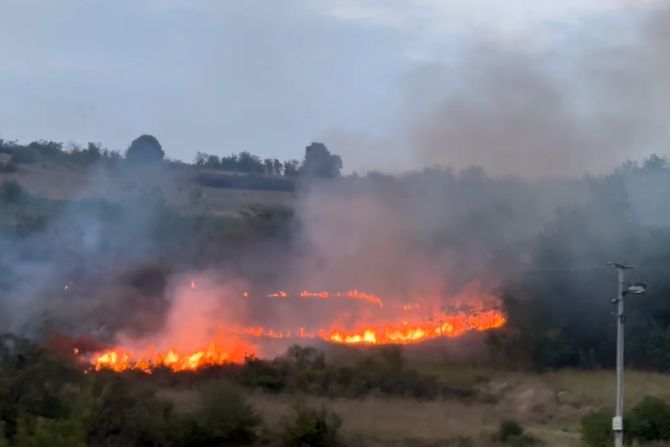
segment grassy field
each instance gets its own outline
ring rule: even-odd
[[[76,166],[31,164],[20,166],[20,171],[9,173],[0,172],[0,184],[11,180],[16,181],[30,193],[36,196],[56,200],[85,199],[105,199],[113,202],[122,200],[140,192],[154,192],[159,191],[168,202],[182,212],[215,215],[237,215],[239,210],[253,204],[292,206],[294,199],[293,193],[282,191],[267,191],[215,188],[198,185],[192,181],[199,171],[195,168],[187,166],[176,166],[144,167],[140,172],[124,171],[122,175],[113,172],[93,169],[89,170]]]
[[[614,374],[608,371],[588,371],[566,370],[541,374],[497,370],[487,367],[430,363],[425,361],[419,364],[408,364],[409,369],[415,367],[439,376],[445,383],[462,386],[473,386],[477,391],[477,397],[465,400],[456,398],[424,401],[409,398],[375,395],[360,399],[338,398],[333,399],[282,394],[248,393],[247,398],[261,416],[270,431],[277,431],[283,416],[290,412],[292,406],[299,398],[317,406],[323,405],[337,413],[343,420],[341,433],[348,446],[490,446],[495,444],[490,440],[503,420],[516,420],[533,436],[554,447],[580,447],[580,419],[591,411],[613,406]],[[626,378],[626,406],[630,407],[646,396],[652,395],[670,400],[670,375],[629,371]],[[189,408],[195,400],[191,392],[166,391],[165,395],[173,399],[180,407]]]

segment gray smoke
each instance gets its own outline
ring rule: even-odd
[[[670,8],[667,4],[626,11],[624,24],[605,19],[588,21],[583,28],[551,45],[529,43],[521,46],[510,46],[488,40],[479,42],[474,37],[465,49],[453,51],[448,62],[435,62],[418,65],[408,76],[403,88],[404,107],[395,124],[396,131],[386,136],[368,136],[341,131],[325,134],[325,140],[342,148],[345,160],[355,156],[363,169],[399,171],[433,165],[452,166],[460,169],[475,164],[496,175],[518,175],[533,178],[607,172],[626,160],[643,158],[653,153],[667,154],[670,146],[670,127],[667,123],[670,111]]]

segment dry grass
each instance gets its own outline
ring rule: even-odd
[[[561,402],[590,407],[607,407],[613,405],[613,391],[615,387],[615,377],[613,372],[607,371],[582,371],[565,370],[561,371],[543,374],[541,379],[558,391]],[[670,400],[670,375],[632,371],[627,371],[625,377],[626,407],[633,406],[645,396],[654,396]]]
[[[504,412],[499,406],[492,404],[469,404],[455,400],[422,402],[410,399],[395,398],[337,399],[326,399],[308,398],[309,403],[316,405],[324,405],[339,414],[343,418],[342,435],[349,445],[447,445],[460,439],[469,439],[477,445],[491,445],[490,439],[502,420],[515,417]],[[271,430],[277,430],[281,417],[289,412],[296,397],[284,395],[253,395],[251,401]],[[545,441],[547,445],[559,447],[571,447],[579,445],[579,433],[551,426],[534,425],[521,421],[532,435]]]
[[[14,173],[0,173],[0,183],[10,180],[18,181],[27,191],[37,196],[57,200],[65,200],[75,198],[102,198],[112,201],[119,201],[143,191],[160,191],[167,201],[181,211],[189,213],[205,213],[213,215],[227,215],[236,216],[239,210],[253,204],[292,206],[294,199],[293,193],[278,191],[262,191],[203,187],[195,184],[191,181],[197,172],[194,168],[186,167],[146,168],[139,174],[124,172],[122,176],[107,172],[104,176],[95,169],[89,170],[76,166],[44,165],[36,163],[21,166],[19,171]],[[152,173],[152,169],[162,169]]]
[[[452,442],[460,437],[470,439],[477,445],[490,445],[490,436],[504,419],[517,420],[534,436],[545,442],[547,446],[575,447],[580,445],[579,425],[581,417],[593,410],[610,406],[614,387],[614,373],[606,371],[584,371],[566,370],[542,374],[507,372],[469,366],[423,365],[423,371],[433,371],[444,381],[455,380],[462,384],[468,382],[476,385],[480,392],[492,396],[491,401],[466,402],[455,399],[424,402],[406,398],[372,397],[361,399],[307,399],[316,405],[323,404],[335,411],[343,418],[343,435],[351,445],[429,445]],[[670,375],[629,371],[626,378],[627,406],[632,406],[645,396],[652,395],[670,400]],[[296,396],[255,394],[250,398],[270,428],[276,428],[280,418],[289,411]]]

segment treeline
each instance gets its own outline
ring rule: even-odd
[[[298,175],[300,161],[294,160],[290,160],[282,162],[278,159],[272,159],[268,158],[263,160],[260,157],[245,151],[238,154],[232,154],[228,156],[221,156],[213,155],[202,152],[197,152],[194,163],[197,167],[234,172],[252,174],[261,174],[294,177]]]
[[[291,177],[302,175],[327,178],[339,177],[342,166],[342,161],[340,157],[331,153],[324,144],[315,142],[306,147],[304,160],[301,164],[298,160],[279,161],[281,160],[267,158],[263,160],[259,157],[248,152],[242,152],[221,157],[201,152],[196,153],[195,166],[224,171],[251,174],[260,174]]]
[[[85,147],[75,145],[68,150],[64,149],[63,143],[43,140],[32,142],[28,144],[20,144],[15,141],[9,141],[0,139],[0,153],[8,154],[10,158],[9,162],[5,164],[0,164],[0,169],[6,172],[10,172],[18,170],[18,165],[35,163],[39,161],[64,162],[79,165],[90,165],[101,162],[118,163],[123,159],[122,155],[117,151],[113,151],[103,147],[98,143],[89,142]]]
[[[0,169],[6,172],[17,171],[18,165],[35,163],[39,161],[67,163],[84,166],[102,162],[117,163],[124,161],[136,163],[149,163],[163,161],[165,154],[159,141],[153,135],[142,135],[131,142],[124,154],[102,147],[100,143],[90,142],[84,147],[75,144],[66,150],[63,143],[53,141],[41,140],[26,144],[0,139],[0,152],[10,156],[10,162],[0,164]],[[246,151],[226,156],[221,156],[198,152],[193,163],[197,167],[236,173],[275,176],[296,177],[300,175],[328,178],[338,177],[342,168],[342,161],[340,157],[331,153],[323,143],[313,143],[305,148],[305,156],[302,162],[296,160],[262,159],[258,156]]]
[[[626,366],[647,370],[670,371],[670,248],[670,209],[667,205],[670,194],[670,165],[664,157],[652,156],[642,164],[626,163],[612,174],[587,180],[589,186],[581,203],[559,209],[554,218],[537,236],[529,241],[524,270],[507,278],[503,294],[508,320],[507,327],[489,334],[489,345],[495,361],[506,366],[541,370],[567,367],[586,368],[612,368],[615,360],[616,323],[612,301],[617,295],[617,273],[605,264],[609,261],[628,263],[636,267],[627,273],[627,283],[644,282],[648,287],[646,295],[626,298]]]

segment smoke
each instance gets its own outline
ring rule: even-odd
[[[454,165],[394,176],[376,174],[299,185],[292,219],[287,223],[271,214],[259,223],[245,221],[210,227],[206,218],[175,211],[190,199],[189,171],[169,165],[115,170],[100,166],[89,171],[89,181],[65,203],[33,203],[41,217],[28,234],[0,236],[1,329],[36,337],[52,331],[88,337],[138,350],[199,349],[225,332],[235,353],[249,348],[233,334],[243,326],[258,326],[282,332],[382,322],[408,302],[428,307],[427,318],[446,306],[483,305],[492,300],[532,262],[541,262],[536,245],[545,243],[569,264],[606,261],[605,255],[627,252],[621,244],[608,251],[601,248],[603,235],[626,236],[625,216],[645,227],[670,223],[670,215],[662,205],[670,185],[665,171],[652,169],[625,176],[614,192],[605,195],[593,179],[561,179],[561,175],[606,171],[638,151],[663,151],[670,132],[664,121],[670,111],[670,61],[670,7],[643,18],[630,42],[613,48],[592,40],[579,43],[584,47],[570,54],[526,51],[484,43],[468,49],[455,67],[433,65],[422,68],[410,79],[408,114],[403,136],[420,164]],[[304,289],[331,292],[357,289],[383,298],[383,308],[352,300],[293,299],[290,303],[267,299],[268,292],[287,289],[294,296]],[[586,229],[579,245],[562,247],[566,210],[584,210],[604,201],[609,204]],[[479,165],[496,174],[519,174],[529,179],[488,176],[483,169],[466,166]]]
[[[326,134],[325,141],[342,146],[345,160],[355,158],[363,169],[391,169],[395,171],[434,165],[462,168],[476,164],[497,175],[517,175],[529,178],[572,176],[607,172],[628,159],[639,159],[653,153],[667,153],[670,142],[670,128],[666,122],[670,111],[670,87],[667,80],[670,76],[670,7],[664,4],[624,10],[622,16],[593,17],[582,26],[561,24],[567,30],[551,44],[529,40],[517,45],[474,37],[461,48],[455,44],[447,58],[420,64],[409,73],[403,86],[403,111],[396,118],[395,131],[386,136],[366,136],[339,131]],[[374,158],[380,159],[376,165],[370,162]]]
[[[670,112],[670,88],[666,80],[670,75],[670,62],[666,56],[670,53],[670,9],[667,5],[643,17],[631,40],[611,47],[600,38],[581,35],[568,43],[571,51],[531,52],[482,44],[469,49],[457,67],[426,67],[414,76],[412,82],[429,84],[413,87],[439,95],[437,100],[411,105],[416,112],[410,119],[409,144],[417,149],[422,160],[458,166],[472,164],[484,166],[494,172],[504,174],[519,174],[536,177],[606,171],[627,159],[657,151],[667,151],[670,135],[666,117]],[[443,83],[454,76],[457,84],[445,93],[431,82]]]

